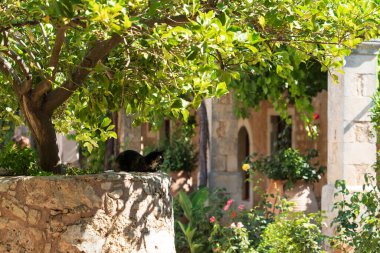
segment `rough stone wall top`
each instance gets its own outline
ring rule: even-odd
[[[175,252],[172,205],[172,200],[169,193],[169,177],[159,173],[116,173],[112,172],[98,175],[35,177],[0,177],[0,252],[37,252],[50,253],[68,252],[72,253],[81,252],[99,253],[104,252],[161,252],[166,253]]]

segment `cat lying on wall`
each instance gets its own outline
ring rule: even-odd
[[[132,150],[127,150],[122,152],[117,156],[116,160],[116,166],[115,171],[136,172],[156,172],[159,168],[163,161],[163,152],[158,151],[154,151],[145,156],[142,155],[136,151]]]

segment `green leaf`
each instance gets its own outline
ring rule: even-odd
[[[104,128],[108,126],[112,123],[112,120],[110,118],[106,117],[105,117],[102,122],[101,124],[101,128]]]
[[[179,203],[183,210],[186,218],[190,221],[191,221],[193,217],[192,216],[192,207],[193,207],[191,202],[189,198],[184,191],[180,191],[178,197]]]
[[[265,28],[266,22],[264,17],[263,16],[259,16],[258,21],[258,22],[263,29]]]

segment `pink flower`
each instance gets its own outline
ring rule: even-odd
[[[318,113],[313,113],[314,119],[314,120],[318,120],[319,118],[319,114]]]
[[[236,226],[238,227],[236,228],[243,228],[245,226],[240,222],[238,222]]]
[[[214,216],[213,216],[211,217],[210,217],[209,221],[210,219],[210,223],[214,223],[216,220]]]
[[[236,224],[233,222],[232,224],[231,222],[230,228],[236,228]]]
[[[245,205],[244,204],[240,204],[238,207],[238,211],[239,209],[240,211],[245,209]]]
[[[233,199],[229,199],[223,209],[225,210],[223,211],[229,211],[227,210],[231,207],[229,206],[235,201]]]

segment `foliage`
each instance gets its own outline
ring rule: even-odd
[[[176,248],[178,252],[208,252],[210,248],[209,242],[207,237],[205,236],[211,234],[211,225],[209,219],[212,214],[220,218],[221,214],[221,208],[224,204],[227,197],[223,191],[219,190],[209,193],[208,188],[202,188],[188,195],[181,191],[175,199],[174,211],[176,224],[175,224]]]
[[[92,174],[99,173],[104,171],[104,161],[106,145],[104,142],[99,142],[99,144],[90,152],[82,145],[80,145],[84,143],[80,143],[79,149],[81,154],[81,171],[78,171],[79,174],[83,173],[88,174]],[[73,173],[75,174],[75,167]]]
[[[335,186],[338,191],[334,194],[337,199],[334,205],[334,210],[337,211],[337,215],[334,219],[332,225],[336,226],[337,235],[334,241],[335,246],[339,248],[344,249],[348,246],[358,253],[376,253],[380,247],[380,189],[376,182],[376,179],[372,176],[366,173],[365,178],[365,184],[364,184],[361,192],[350,192],[343,180],[336,181]]]
[[[195,149],[191,139],[183,134],[176,132],[178,133],[173,135],[170,141],[166,141],[164,145],[162,146],[164,151],[163,158],[164,156],[164,160],[160,168],[161,170],[166,172],[175,171],[179,171],[184,170],[182,171],[190,172],[194,170],[197,158],[197,153],[193,150]]]
[[[322,234],[321,229],[321,222],[322,218],[320,214],[309,214],[307,215],[301,212],[286,212],[277,216],[274,222],[268,225],[262,236],[262,241],[258,247],[257,251],[261,253],[316,253],[325,252],[322,248],[325,238]]]
[[[212,242],[213,248],[213,252],[224,252],[228,253],[237,252],[245,253],[252,252],[249,241],[247,227],[246,229],[241,222],[236,225],[235,223],[231,223],[231,226],[225,227],[217,223],[213,227],[213,229],[210,238]]]
[[[264,174],[269,178],[279,180],[287,180],[286,187],[291,187],[293,183],[299,180],[303,180],[307,182],[317,182],[321,179],[321,175],[325,173],[326,168],[322,166],[319,166],[318,162],[312,163],[312,159],[316,158],[318,154],[316,150],[309,150],[306,155],[302,155],[298,150],[290,148],[285,149],[281,149],[274,153],[268,156],[262,156],[255,160],[251,161],[247,161],[251,173],[254,171],[258,171]],[[256,153],[247,158],[250,159],[257,157]]]
[[[213,228],[209,239],[213,250],[213,252],[255,252],[255,249],[262,240],[261,236],[266,227],[273,221],[273,214],[263,210],[264,209],[258,207],[249,210],[245,209],[244,205],[236,206],[231,205],[233,199],[229,199],[223,209],[222,216],[212,216],[217,217],[213,222]]]
[[[36,154],[34,150],[29,148],[20,148],[10,143],[5,146],[0,154],[0,168],[5,169],[7,175],[43,175],[38,171],[41,171],[36,162],[37,158]]]
[[[129,114],[133,114],[136,124],[148,120],[155,124],[165,117],[188,118],[190,107],[197,108],[204,97],[221,97],[230,90],[235,90],[242,101],[248,100],[243,106],[251,106],[261,99],[269,99],[278,110],[283,112],[288,102],[294,103],[306,123],[311,123],[312,115],[308,89],[301,83],[302,79],[297,73],[311,62],[319,62],[325,72],[330,67],[339,68],[342,63],[339,59],[364,40],[378,37],[379,1],[361,0],[311,0],[222,1],[181,1],[71,0],[33,0],[29,1],[3,0],[0,6],[0,83],[0,118],[7,121],[26,121],[38,143],[45,143],[46,138],[53,138],[53,130],[48,136],[41,134],[36,122],[42,122],[44,127],[54,127],[65,133],[75,130],[77,135],[89,150],[97,146],[96,142],[115,137],[114,126],[104,119],[108,111],[116,111],[122,108]],[[56,154],[53,161],[44,162],[45,170],[53,170],[49,166],[58,159]],[[103,134],[99,140],[93,137],[99,130]],[[53,155],[39,153],[40,160]],[[19,111],[23,111],[24,119],[18,116]],[[251,101],[251,91],[256,91]]]
[[[373,106],[371,109],[371,113],[370,118],[371,116],[371,121],[373,124],[374,133],[368,133],[371,134],[375,134],[375,132],[378,137],[380,133],[380,90],[378,89],[372,99],[373,101]],[[380,170],[380,153],[378,149],[377,152],[377,157],[376,162],[374,165],[376,172],[379,172]]]

